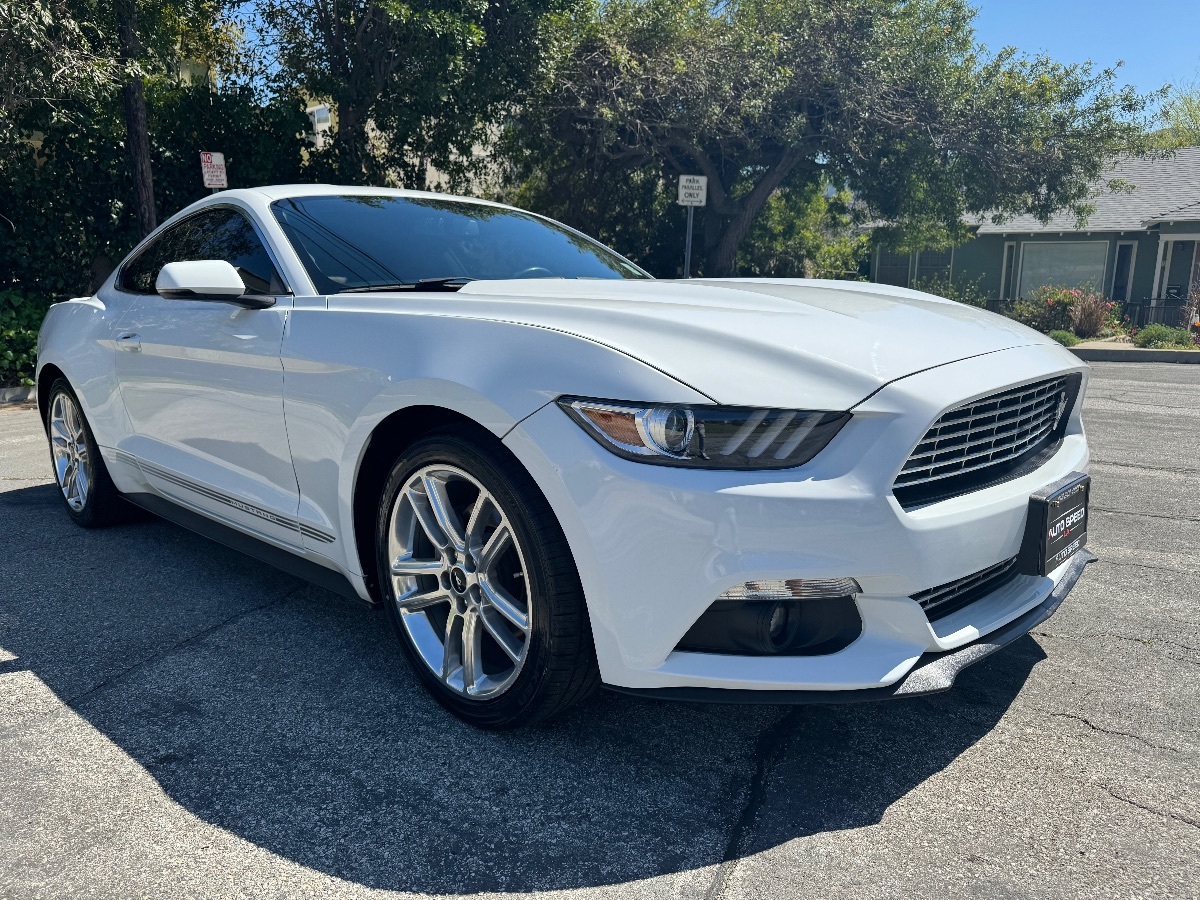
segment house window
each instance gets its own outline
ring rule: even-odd
[[[916,272],[918,282],[925,283],[932,280],[945,281],[950,280],[953,254],[952,248],[945,250],[923,250],[918,253]]]
[[[1122,303],[1127,302],[1131,299],[1132,284],[1137,245],[1136,242],[1118,242],[1114,271],[1112,288],[1110,294],[1112,300]]]
[[[1004,300],[1012,299],[1016,281],[1017,242],[1005,242],[1001,274],[1000,298]]]
[[[1102,290],[1108,249],[1108,242],[1022,242],[1018,297],[1027,297],[1032,291],[1045,286]]]
[[[875,279],[877,283],[908,287],[910,282],[910,254],[899,252],[885,248],[880,248],[878,254]]]

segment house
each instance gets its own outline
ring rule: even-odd
[[[1165,158],[1125,158],[1115,163],[1098,181],[1092,212],[1082,230],[1072,214],[1060,213],[1044,224],[1031,216],[1019,216],[999,226],[985,220],[973,228],[973,239],[950,250],[898,253],[879,246],[871,261],[871,281],[906,286],[936,278],[978,284],[985,297],[1000,301],[1019,299],[1043,285],[1092,288],[1123,304],[1178,306],[1193,285],[1200,286],[1200,147],[1182,149]]]

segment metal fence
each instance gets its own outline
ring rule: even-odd
[[[1150,300],[1122,304],[1122,316],[1127,317],[1132,326],[1139,329],[1151,324],[1161,324],[1171,327],[1186,327],[1190,324],[1187,320],[1187,306],[1180,302],[1172,300],[1160,301],[1159,305],[1152,305]]]

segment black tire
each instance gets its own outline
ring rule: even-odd
[[[600,681],[588,616],[578,573],[563,533],[551,508],[530,476],[496,439],[462,428],[442,431],[419,440],[398,457],[386,482],[376,516],[376,549],[377,575],[384,604],[404,652],[415,673],[440,704],[465,721],[480,728],[501,729],[520,727],[541,721],[586,698],[598,688]],[[392,573],[389,546],[393,512],[397,512],[400,492],[423,472],[439,466],[451,467],[469,475],[499,503],[498,514],[510,525],[525,573],[522,601],[529,614],[528,630],[522,632],[523,663],[508,676],[514,680],[496,696],[470,697],[446,684],[421,654],[397,604],[397,580]],[[448,596],[452,572],[425,576],[435,586],[442,583]],[[448,618],[442,626],[443,651],[449,655],[452,629]],[[436,636],[434,607],[424,610],[425,626]],[[467,523],[468,508],[454,514],[460,523]],[[483,618],[482,601],[476,609]]]
[[[70,518],[78,525],[85,528],[105,527],[126,520],[129,508],[114,485],[99,450],[93,433],[75,393],[66,379],[60,378],[53,383],[48,397],[46,427],[52,466],[59,495]],[[73,457],[76,466],[82,470],[86,478],[86,490],[69,500],[55,447],[55,411],[67,408],[67,404],[77,418],[73,444],[84,448],[85,452]]]

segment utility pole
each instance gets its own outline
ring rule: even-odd
[[[123,88],[124,111],[134,196],[134,204],[142,237],[152,231],[157,224],[147,118],[142,76],[131,71]],[[116,7],[121,61],[128,66],[135,66],[143,51],[137,31],[137,0],[118,0]]]

